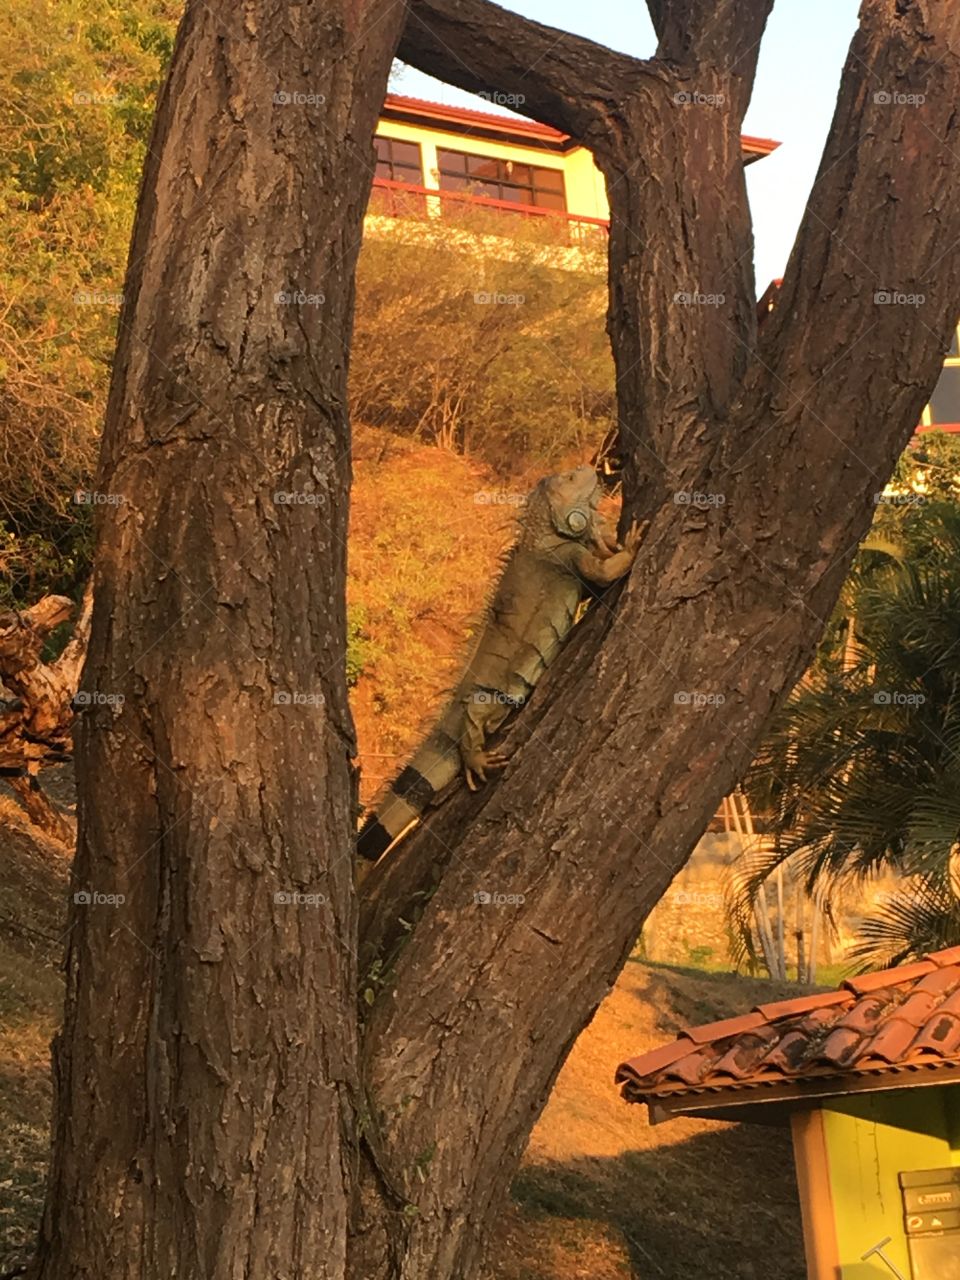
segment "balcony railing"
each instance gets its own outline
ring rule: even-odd
[[[503,215],[518,216],[545,233],[545,238],[569,245],[581,243],[593,238],[606,236],[609,231],[609,222],[603,219],[543,208],[462,192],[455,192],[377,177],[374,181],[369,209],[371,213],[402,217],[422,218],[434,216],[446,217],[474,210],[488,210],[496,217]]]

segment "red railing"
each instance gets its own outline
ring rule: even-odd
[[[381,212],[396,216],[425,216],[428,211],[427,199],[438,201],[442,213],[446,204],[463,208],[483,208],[529,218],[546,220],[541,225],[556,227],[567,238],[570,232],[609,231],[608,220],[556,210],[551,210],[463,192],[453,192],[377,177],[373,182],[374,190],[390,194],[386,208],[378,208],[375,201],[371,200],[371,212]]]

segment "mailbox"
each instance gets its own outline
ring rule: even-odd
[[[960,1167],[930,1170],[901,1172],[899,1177],[904,1213],[904,1227],[907,1239],[912,1280],[960,1280]]]

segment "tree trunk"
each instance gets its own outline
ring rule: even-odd
[[[69,936],[66,1021],[56,1049],[57,1101],[53,1159],[38,1274],[46,1280],[343,1276],[345,1265],[356,1077],[353,732],[346,699],[344,587],[349,461],[345,398],[355,262],[373,167],[372,137],[404,11],[384,0],[303,6],[268,0],[235,5],[190,0],[158,111],[135,228],[98,481],[113,498],[99,530],[94,623],[83,688],[99,695],[83,712],[78,732],[79,838]]]
[[[663,3],[660,57],[615,87],[619,63],[474,0],[415,0],[400,55],[467,88],[523,92],[539,117],[589,140],[607,177],[611,206],[611,331],[619,374],[626,517],[648,513],[652,523],[630,579],[616,600],[601,600],[506,741],[515,761],[499,783],[477,796],[458,795],[371,875],[362,940],[390,968],[364,1036],[364,1066],[385,1178],[417,1207],[393,1238],[402,1277],[473,1275],[526,1140],[567,1050],[612,984],[650,911],[747,765],[766,721],[807,664],[893,463],[911,435],[938,370],[960,296],[960,124],[953,109],[960,89],[960,10],[944,2],[909,4],[866,0],[831,134],[777,309],[757,339],[738,133],[766,4]],[[925,108],[890,106],[875,86],[927,95]],[[433,893],[409,939],[396,946],[418,891]],[[924,295],[924,307],[876,304],[878,290]],[[673,103],[694,92],[725,100],[729,109]],[[714,305],[674,302],[677,293],[724,297]],[[478,905],[477,890],[505,896],[508,906]]]
[[[529,112],[590,144],[607,179],[612,211],[609,328],[617,360],[626,519],[648,516],[650,529],[629,581],[596,604],[506,741],[515,758],[503,779],[475,795],[460,791],[363,883],[364,988],[380,992],[365,1016],[358,1097],[349,756],[352,740],[343,679],[343,545],[347,475],[343,390],[353,261],[369,176],[369,143],[403,9],[342,7],[190,6],[162,103],[138,220],[99,487],[122,496],[101,533],[96,615],[86,687],[124,692],[123,713],[83,716],[78,892],[125,895],[124,903],[74,909],[54,1164],[44,1230],[43,1277],[343,1277],[359,1280],[462,1280],[477,1275],[512,1173],[567,1050],[615,979],[647,915],[748,763],[767,719],[807,663],[871,512],[933,384],[960,293],[959,10],[946,0],[867,0],[826,153],[777,309],[757,336],[739,132],[770,0],[653,0],[659,56],[643,64],[473,0],[413,0],[401,55],[468,88],[523,93]],[[324,93],[323,127],[271,93]],[[917,93],[922,76],[926,110],[877,101],[876,85]],[[924,309],[873,305],[878,288],[925,294]],[[271,302],[282,289],[326,296],[322,313]],[[320,494],[315,504],[276,504],[276,491]],[[275,894],[314,895],[317,905],[282,906]]]

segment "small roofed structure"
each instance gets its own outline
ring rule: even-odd
[[[897,967],[848,979],[837,990],[759,1006],[741,1016],[685,1030],[674,1042],[619,1065],[615,1077],[627,1102],[647,1104],[653,1124],[681,1115],[736,1121],[791,1124],[810,1280],[960,1280],[960,1089],[960,950],[957,946]]]

